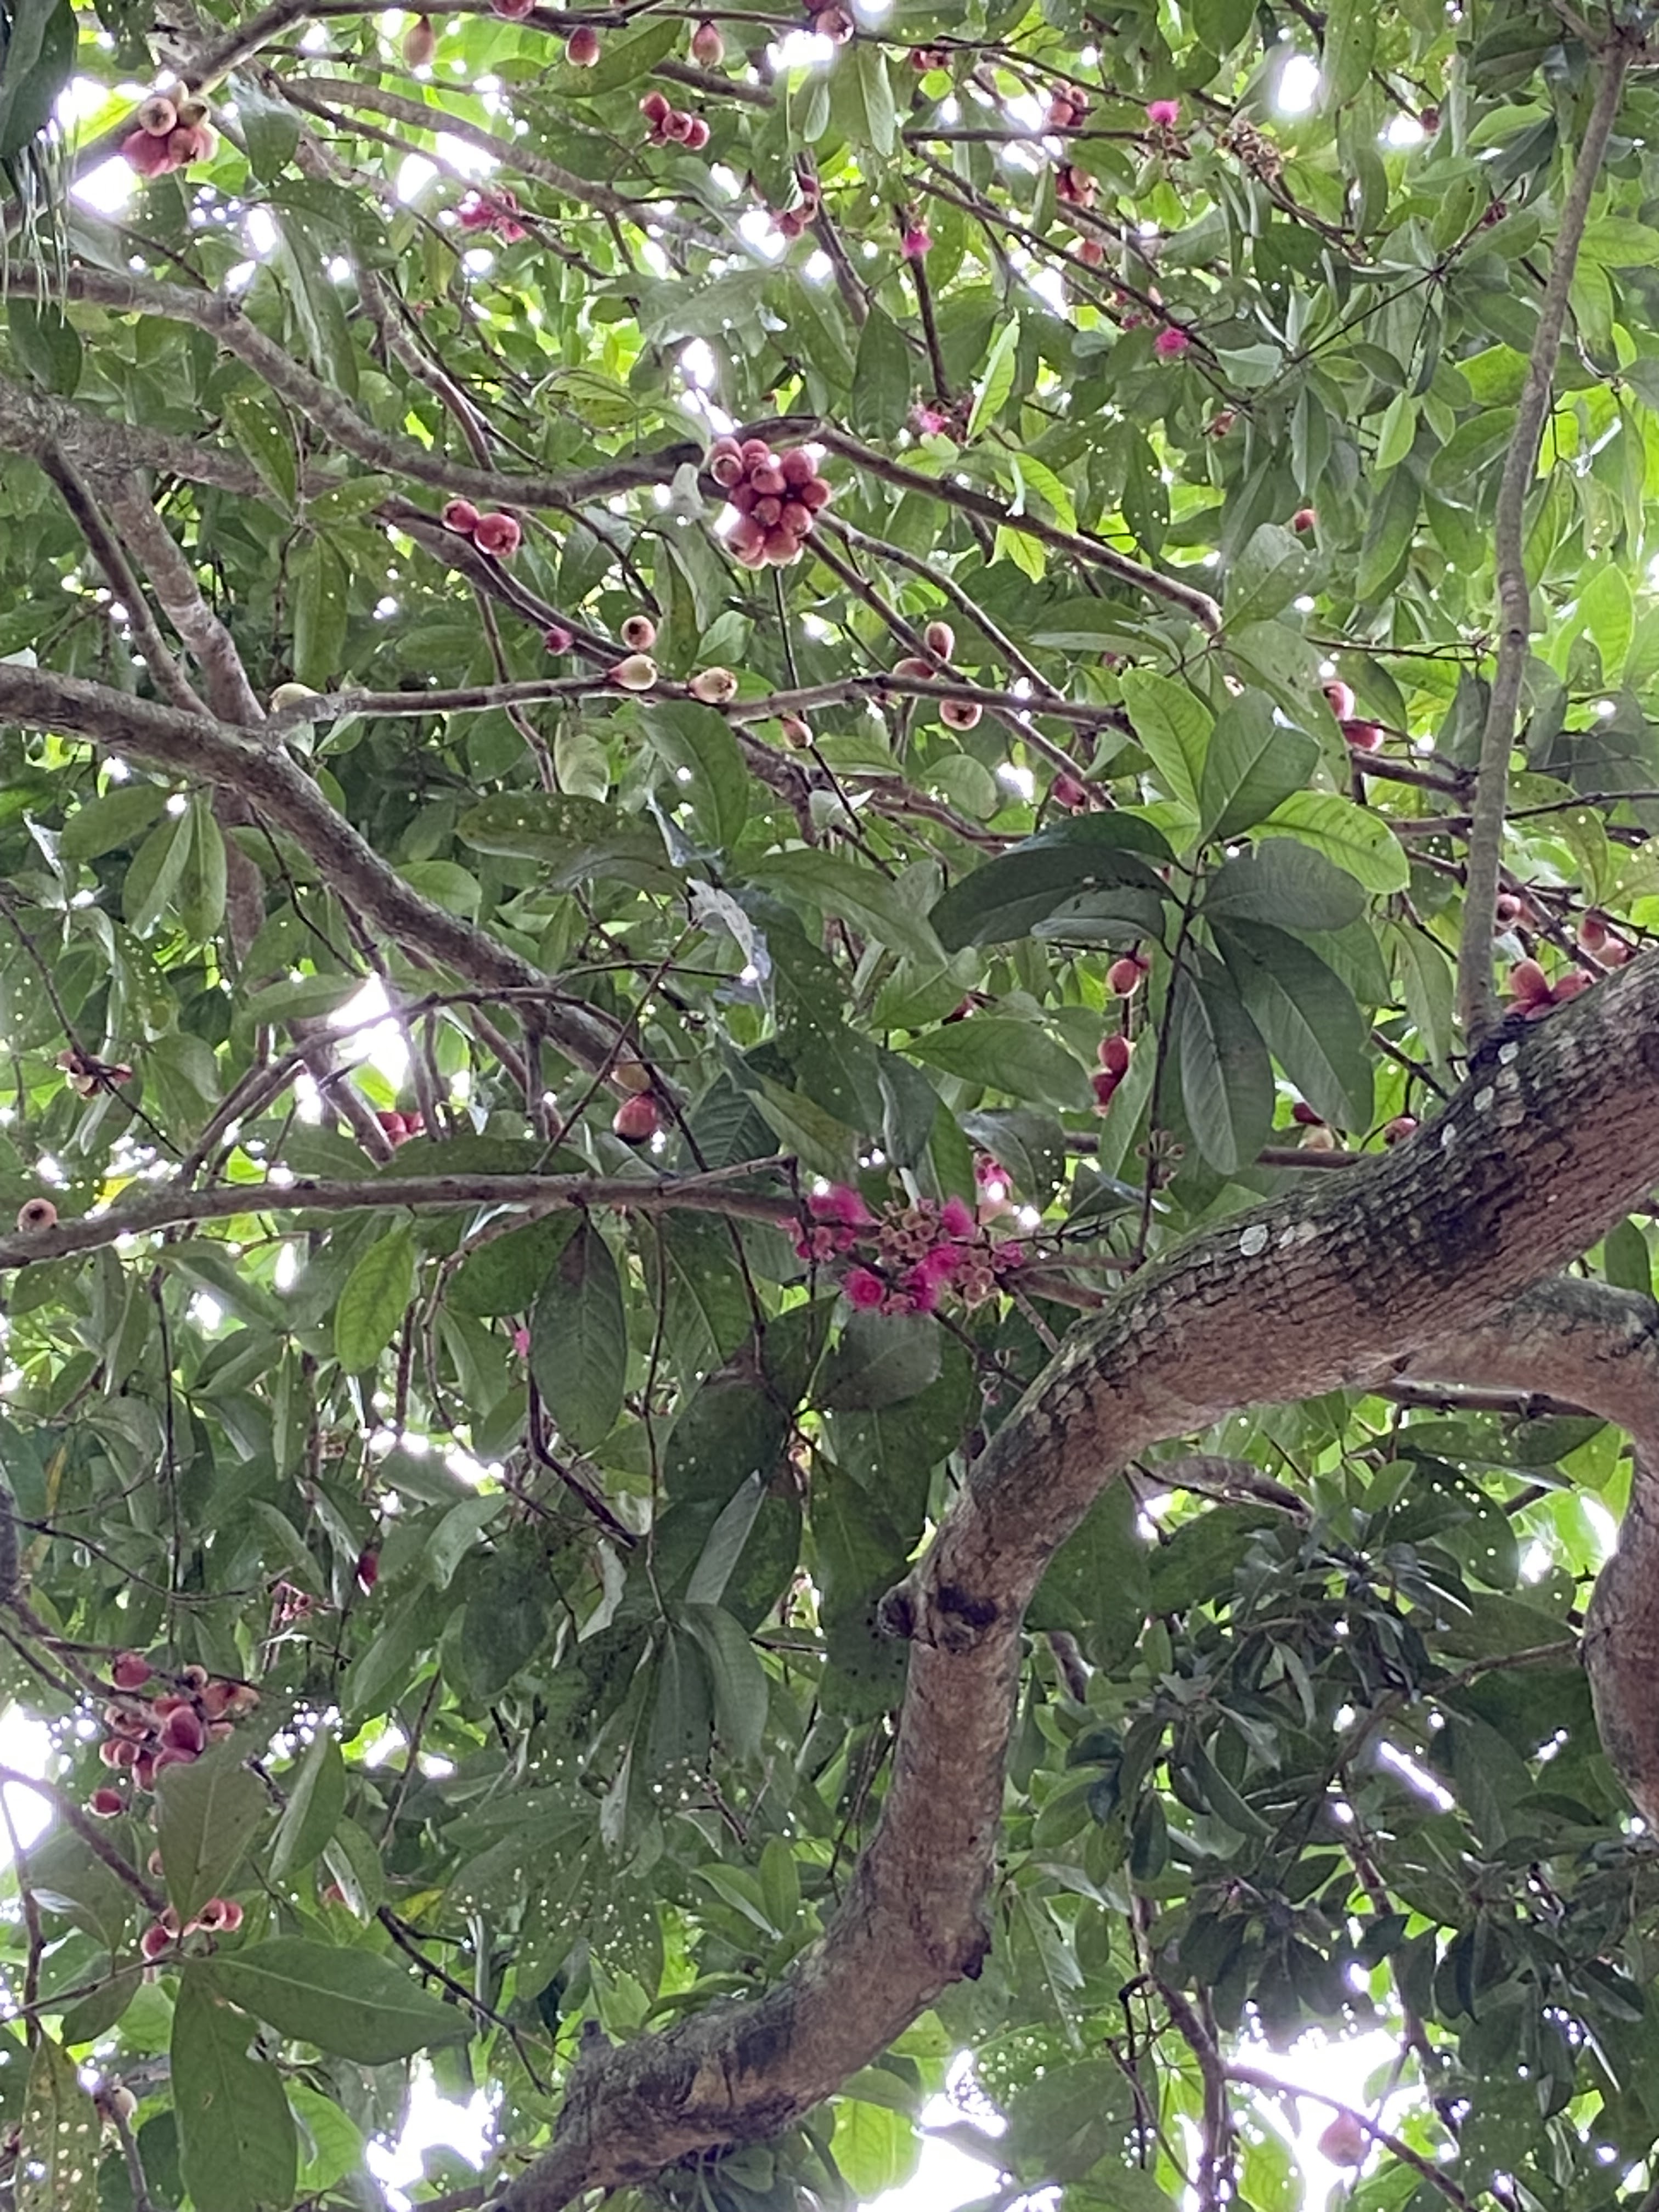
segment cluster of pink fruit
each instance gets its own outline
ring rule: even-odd
[[[1528,1020],[1537,1019],[1555,1006],[1563,1004],[1590,988],[1595,978],[1581,969],[1568,969],[1552,981],[1536,959],[1524,958],[1513,963],[1507,976],[1514,1007]]]
[[[164,1909],[158,1919],[144,1929],[140,1938],[140,1953],[147,1962],[155,1963],[175,1948],[183,1938],[199,1932],[213,1935],[234,1933],[242,1926],[244,1914],[242,1906],[236,1900],[216,1897],[208,1899],[191,1919],[181,1924],[176,1911],[171,1905]]]
[[[374,1118],[393,1147],[425,1133],[424,1115],[420,1110],[377,1109]]]
[[[1110,963],[1106,972],[1105,981],[1108,990],[1115,996],[1127,999],[1136,992],[1152,966],[1150,957],[1138,947],[1129,953],[1120,957]]]
[[[994,1243],[973,1210],[958,1196],[944,1200],[890,1201],[875,1215],[856,1188],[836,1184],[807,1200],[812,1227],[795,1241],[798,1256],[817,1261],[843,1260],[863,1248],[865,1255],[843,1277],[842,1288],[854,1309],[891,1315],[933,1313],[947,1291],[971,1310],[994,1295],[1001,1276],[1024,1261],[1023,1247],[1012,1241]]]
[[[773,216],[774,228],[786,239],[799,239],[817,218],[820,211],[821,194],[816,178],[807,177],[797,178],[800,198],[794,206]]]
[[[455,212],[460,229],[468,233],[488,232],[503,244],[516,244],[529,235],[526,226],[519,218],[520,208],[515,193],[509,187],[499,186],[489,191],[471,190],[459,204]]]
[[[763,439],[721,437],[709,448],[708,471],[726,495],[740,517],[726,540],[737,561],[746,568],[791,564],[799,559],[817,514],[832,498],[831,486],[818,474],[816,460],[805,447],[775,451]]]
[[[497,559],[507,559],[517,551],[522,538],[521,526],[513,516],[501,512],[482,513],[470,501],[459,498],[448,501],[441,513],[444,526],[459,534],[471,537],[480,550]]]
[[[110,1670],[113,1698],[103,1712],[109,1734],[99,1747],[100,1761],[118,1775],[128,1777],[140,1791],[153,1789],[156,1776],[170,1765],[192,1763],[213,1742],[227,1740],[234,1732],[235,1720],[257,1708],[259,1692],[245,1681],[210,1676],[202,1666],[185,1666],[175,1679],[177,1685],[140,1697],[158,1677],[149,1661],[136,1650],[118,1653]],[[128,1810],[129,1800],[120,1789],[106,1785],[93,1792],[88,1808],[100,1818],[112,1818]]]
[[[950,624],[938,618],[927,623],[922,637],[928,658],[908,655],[895,663],[894,674],[908,678],[936,680],[942,672],[939,664],[949,661],[955,650],[955,634]],[[982,708],[977,702],[949,698],[939,701],[938,707],[939,720],[948,726],[959,731],[973,730],[982,718]]]
[[[647,144],[659,147],[674,143],[684,145],[688,151],[699,152],[708,146],[710,136],[709,124],[702,117],[675,109],[662,93],[654,89],[647,93],[639,102],[639,109],[648,123]]]
[[[165,94],[156,94],[145,100],[136,112],[137,128],[120,143],[119,154],[141,177],[156,178],[199,161],[210,159],[216,149],[216,135],[206,120],[208,110],[199,100],[178,103]]]

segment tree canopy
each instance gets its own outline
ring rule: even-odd
[[[545,2212],[599,2192],[693,2212],[838,2212],[904,2176],[947,2077],[994,2212],[1057,2188],[1067,2212],[1294,2212],[1304,2191],[1264,2063],[1304,2033],[1386,2030],[1396,2055],[1326,2135],[1360,2212],[1651,2212],[1659,2133],[1659,1346],[1650,1194],[1659,1177],[1659,105],[1644,11],[1505,0],[832,0],[815,9],[467,0],[428,19],[343,0],[0,1],[0,167],[8,197],[0,365],[0,1693],[52,1726],[46,1832],[14,1847],[0,1936],[0,2135],[17,2212],[251,2212],[384,2204],[365,2147],[398,2130],[413,2065],[493,2100],[489,2172],[432,2160],[418,2202]]]

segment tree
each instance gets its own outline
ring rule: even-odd
[[[363,2144],[397,2125],[412,2062],[495,2097],[497,2154],[484,2182],[435,2166],[424,2202],[548,2212],[596,2191],[722,2212],[851,2202],[902,2175],[955,2053],[1006,2129],[963,2123],[997,2208],[1059,2184],[1070,2212],[1292,2204],[1300,2187],[1256,2046],[1381,2023],[1399,2057],[1327,2136],[1365,2212],[1651,2205],[1659,2032],[1646,1991],[1659,1933],[1659,1362],[1650,1194],[1659,1176],[1659,611],[1648,585],[1659,469],[1653,89],[1643,16],[1518,6],[952,4],[726,12],[495,0],[398,20],[346,0],[170,13],[5,0],[0,154],[10,196],[0,398],[0,1002],[5,1356],[0,1537],[3,1692],[56,1728],[45,1838],[13,1845],[0,2101],[27,2212],[379,2203]],[[1587,1497],[1624,1520],[1587,1607],[1601,1553]]]

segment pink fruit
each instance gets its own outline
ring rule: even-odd
[[[568,629],[557,624],[550,626],[543,632],[544,647],[550,654],[562,655],[569,652],[574,643],[573,635]]]
[[[1091,1087],[1097,1111],[1103,1112],[1109,1105],[1122,1079],[1108,1071],[1102,1071],[1091,1076]]]
[[[1133,1054],[1133,1046],[1130,1040],[1120,1033],[1110,1033],[1101,1039],[1097,1050],[1101,1067],[1109,1074],[1120,1080],[1127,1074]]]
[[[638,103],[639,112],[654,125],[661,125],[672,111],[671,104],[665,94],[659,90],[653,89],[646,94]]]
[[[152,178],[167,173],[177,166],[171,149],[171,140],[138,128],[121,141],[119,149],[121,155],[139,175]]]
[[[781,469],[775,464],[767,464],[751,469],[749,480],[753,489],[760,496],[782,496],[788,488],[787,481]]]
[[[1580,923],[1576,935],[1581,949],[1592,954],[1600,954],[1606,946],[1608,938],[1608,930],[1604,920],[1593,910],[1586,913]]]
[[[613,1134],[632,1145],[647,1144],[660,1127],[660,1111],[654,1098],[649,1093],[635,1093],[623,1100],[612,1119]]]
[[[1394,1118],[1385,1125],[1382,1133],[1384,1144],[1391,1147],[1403,1141],[1416,1133],[1419,1124],[1415,1117],[1408,1115],[1402,1115]]]
[[[1359,2119],[1352,2113],[1340,2112],[1329,2123],[1318,2139],[1318,2148],[1322,2155],[1333,2164],[1356,2166],[1364,2163],[1368,2150],[1368,2136]]]
[[[940,720],[951,728],[964,732],[975,728],[982,718],[982,708],[978,702],[957,699],[945,699],[939,702],[939,712]]]
[[[1383,732],[1377,724],[1365,720],[1352,720],[1341,723],[1342,735],[1349,745],[1356,750],[1367,752],[1380,750],[1383,741]]]
[[[491,0],[493,12],[501,18],[511,21],[523,21],[532,13],[536,0]]]
[[[179,125],[166,142],[174,166],[182,167],[212,158],[217,145],[216,133],[204,122]]]
[[[131,1691],[141,1688],[149,1680],[152,1669],[147,1659],[137,1651],[128,1650],[118,1654],[112,1663],[111,1670],[112,1680],[118,1689]]]
[[[480,515],[473,533],[474,540],[479,550],[494,557],[505,559],[516,552],[521,541],[521,527],[514,518],[502,512]]]
[[[379,1553],[372,1547],[364,1548],[360,1553],[356,1568],[356,1577],[364,1589],[368,1592],[374,1588],[379,1577]]]
[[[211,1932],[234,1933],[243,1924],[244,1909],[236,1900],[215,1897],[208,1900],[200,1909],[195,1923],[198,1928]]]
[[[178,124],[179,117],[174,102],[165,94],[155,94],[143,102],[136,112],[136,120],[139,128],[147,134],[164,139],[169,137]]]
[[[1108,969],[1105,979],[1107,988],[1116,996],[1129,997],[1139,988],[1144,973],[1141,965],[1133,956],[1123,956],[1114,961]]]
[[[1355,708],[1355,697],[1351,687],[1339,679],[1334,679],[1322,685],[1322,692],[1334,716],[1340,723],[1352,718]]]
[[[622,623],[619,634],[623,643],[631,652],[647,653],[656,641],[657,632],[655,623],[647,615],[637,614],[626,618]]]
[[[1153,351],[1159,358],[1169,360],[1180,359],[1190,348],[1192,341],[1189,334],[1183,330],[1170,326],[1159,331],[1153,341]]]
[[[146,1960],[155,1961],[170,1950],[175,1940],[173,1935],[159,1922],[145,1928],[140,1939],[141,1954]]]
[[[937,619],[927,623],[924,634],[924,641],[927,652],[942,659],[949,659],[955,649],[955,634],[950,623]]]
[[[480,520],[479,510],[471,502],[464,499],[457,498],[447,502],[442,512],[442,521],[446,527],[460,534],[473,535]]]
[[[566,59],[570,65],[580,68],[587,68],[594,65],[599,58],[600,45],[598,32],[591,26],[577,26],[566,42]]]
[[[429,17],[423,15],[418,17],[405,33],[402,46],[403,60],[410,70],[424,67],[432,60],[437,41],[435,29]]]
[[[1576,997],[1590,988],[1595,979],[1583,969],[1575,969],[1567,971],[1559,977],[1553,987],[1552,1002],[1559,1004]]]
[[[1512,964],[1508,978],[1511,992],[1519,1005],[1525,1006],[1539,1006],[1551,1003],[1553,994],[1549,981],[1540,964],[1533,959],[1524,958]]]
[[[1145,111],[1148,123],[1156,128],[1171,128],[1178,123],[1180,112],[1179,100],[1166,99],[1158,99],[1147,103]]]
[[[776,459],[787,487],[797,489],[814,480],[817,474],[816,464],[811,455],[803,447],[785,450]]]
[[[33,1233],[44,1231],[56,1225],[58,1218],[58,1211],[52,1201],[42,1197],[35,1197],[25,1202],[16,1218],[16,1228],[23,1233]]]
[[[206,1741],[204,1723],[193,1709],[188,1706],[181,1706],[170,1712],[164,1721],[161,1733],[164,1750],[180,1751],[193,1755],[200,1753]]]
[[[1316,513],[1310,506],[1297,509],[1291,518],[1291,528],[1301,535],[1315,528],[1316,522]]]
[[[1097,237],[1088,236],[1080,240],[1077,250],[1079,258],[1084,265],[1092,270],[1097,270],[1103,265],[1105,256],[1104,244]]]
[[[1050,795],[1055,804],[1073,811],[1086,811],[1089,804],[1089,795],[1085,784],[1066,771],[1061,771],[1055,775],[1050,787]]]
[[[690,51],[693,58],[702,66],[713,69],[719,66],[724,58],[725,49],[723,38],[717,26],[712,21],[706,20],[697,25],[691,36]]]
[[[883,1304],[886,1294],[885,1286],[880,1277],[866,1267],[855,1267],[849,1271],[843,1282],[843,1289],[850,1304],[857,1310],[874,1310]]]
[[[696,152],[707,148],[710,137],[710,126],[702,116],[693,116],[688,118],[689,127],[684,134],[684,143],[689,151]]]
[[[126,1801],[118,1790],[109,1787],[102,1787],[94,1791],[88,1801],[88,1809],[98,1818],[112,1818],[118,1816],[126,1809]]]

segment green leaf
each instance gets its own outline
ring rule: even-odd
[[[1227,969],[1254,1025],[1303,1097],[1324,1119],[1340,1128],[1364,1132],[1372,1120],[1373,1075],[1369,1056],[1370,1026],[1348,988],[1328,965],[1299,940],[1267,924],[1240,921],[1217,926],[1217,941]]]
[[[824,915],[840,919],[876,943],[933,969],[944,966],[944,951],[928,921],[908,903],[896,886],[868,866],[832,854],[799,846],[781,853],[744,862],[748,878],[817,908]]]
[[[676,776],[675,794],[690,800],[702,840],[718,850],[733,848],[751,812],[752,789],[736,739],[726,722],[714,708],[692,700],[650,703],[641,716],[653,746]],[[674,802],[665,791],[664,804],[671,806]]]
[[[1637,1291],[1646,1297],[1652,1294],[1652,1264],[1646,1240],[1636,1221],[1628,1218],[1609,1232],[1603,1243],[1603,1265],[1607,1280],[1619,1288]]]
[[[287,1783],[288,1799],[273,1840],[270,1863],[272,1878],[280,1881],[313,1864],[333,1834],[344,1809],[347,1790],[346,1771],[337,1742],[329,1728],[319,1722],[313,1738]]]
[[[1301,538],[1280,524],[1261,524],[1251,535],[1227,575],[1223,612],[1228,625],[1270,620],[1304,590],[1310,568],[1310,556]]]
[[[1037,2079],[1022,2087],[1010,2101],[1005,2147],[1017,2173],[1063,2181],[1079,2179],[1119,2143],[1130,2111],[1130,2087],[1121,2069],[1103,2057],[1047,2067]]]
[[[896,324],[878,306],[872,305],[860,337],[852,391],[851,426],[860,436],[891,437],[903,427],[908,417],[915,380],[911,349]]]
[[[929,1385],[939,1373],[941,1356],[939,1324],[929,1316],[891,1316],[857,1311],[851,1316],[823,1371],[817,1401],[827,1410],[880,1407],[913,1397]]]
[[[991,347],[981,377],[976,384],[965,436],[970,441],[997,420],[1012,392],[1017,366],[1020,332],[1019,317],[1011,314],[1000,327]]]
[[[72,397],[81,380],[83,350],[80,336],[56,303],[47,301],[35,301],[15,296],[6,302],[7,329],[12,349],[20,365],[49,392]]]
[[[286,2037],[312,2044],[325,2052],[369,2067],[386,2064],[433,2046],[465,2039],[469,2031],[465,2014],[424,1993],[406,1970],[360,1948],[323,1944],[301,1938],[277,1938],[216,1955],[199,1969],[210,1988]]]
[[[1337,794],[1303,791],[1293,793],[1275,808],[1263,826],[1273,833],[1305,843],[1357,880],[1368,891],[1384,896],[1407,889],[1410,867],[1399,841],[1380,816]]]
[[[1150,1600],[1149,1548],[1140,1532],[1139,1506],[1128,1484],[1119,1480],[1109,1485],[1079,1526],[1059,1548],[1047,1567],[1027,1618],[1032,1630],[1066,1629],[1084,1638],[1088,1657],[1097,1666],[1115,1669],[1133,1650],[1143,1627]]]
[[[578,1224],[579,1216],[572,1210],[549,1214],[480,1244],[467,1255],[450,1278],[450,1303],[455,1311],[481,1318],[528,1312]],[[561,1165],[550,1165],[549,1172],[561,1172]]]
[[[188,811],[167,814],[143,842],[128,868],[123,889],[124,914],[135,937],[148,937],[175,897],[190,855],[194,821]]]
[[[1124,702],[1137,735],[1164,791],[1196,820],[1200,812],[1199,787],[1212,727],[1212,717],[1202,703],[1186,686],[1148,671],[1131,669],[1122,679]]]
[[[1411,452],[1415,441],[1417,423],[1417,406],[1411,394],[1403,391],[1396,394],[1385,412],[1378,428],[1376,466],[1380,473],[1395,466]]]
[[[911,1042],[905,1049],[914,1057],[974,1085],[1022,1100],[1036,1100],[1060,1109],[1076,1109],[1086,1103],[1085,1078],[1078,1060],[1031,1024],[1005,1017],[975,1013]]]
[[[1122,886],[1163,898],[1155,865],[1171,857],[1169,845],[1152,826],[1127,811],[1081,816],[1022,842],[959,879],[933,908],[929,918],[944,947],[951,953],[970,945],[1004,943],[1020,937],[1097,890]]]
[[[121,785],[76,807],[66,820],[59,841],[59,854],[67,861],[88,862],[139,842],[155,823],[166,805],[166,790],[152,783],[137,782]]]
[[[715,1734],[729,1756],[744,1763],[760,1758],[769,1694],[767,1677],[758,1656],[738,1621],[720,1607],[687,1601],[678,1608],[680,1621],[702,1652],[713,1691]]]
[[[170,2070],[183,2175],[197,2212],[283,2212],[291,2203],[297,2174],[298,2145],[293,2120],[276,2067],[247,2057],[248,2024],[216,1995],[216,1961],[191,1961],[184,1971],[172,2027]]]
[[[346,1372],[357,1375],[372,1368],[390,1343],[412,1301],[415,1286],[415,1252],[412,1232],[404,1226],[368,1245],[342,1288],[334,1316],[334,1345],[337,1356]]]
[[[213,1747],[191,1764],[169,1766],[155,1778],[159,1845],[168,1896],[182,1921],[191,1919],[210,1899],[225,1893],[264,1817],[267,1803],[264,1789],[242,1763],[243,1751],[233,1740]]]
[[[584,1219],[566,1243],[535,1304],[531,1323],[530,1366],[538,1389],[560,1432],[580,1450],[592,1449],[611,1431],[622,1409],[626,1378],[628,1337],[621,1277],[606,1240],[591,1221]]]
[[[315,537],[307,539],[295,556],[290,578],[293,598],[294,640],[292,659],[293,680],[320,691],[328,690],[343,673],[347,622],[349,581],[343,566],[331,546]]]
[[[1364,910],[1364,893],[1355,878],[1312,847],[1275,837],[1227,860],[1207,881],[1202,902],[1206,918],[1273,922],[1287,927],[1310,930],[1338,930],[1357,921]]]
[[[547,1641],[552,1591],[547,1570],[539,1559],[526,1557],[516,1550],[501,1549],[487,1559],[467,1605],[462,1627],[460,1647],[469,1686],[477,1699],[488,1704],[542,1650]]]
[[[1274,1095],[1270,1060],[1261,1038],[1225,971],[1215,962],[1203,956],[1194,972],[1182,975],[1177,1000],[1174,1038],[1187,1118],[1205,1159],[1221,1174],[1232,1175],[1255,1158],[1272,1122]]]
[[[1338,109],[1354,99],[1367,82],[1375,56],[1379,17],[1375,0],[1334,0],[1326,17],[1324,58],[1324,103],[1328,109]]]
[[[24,2100],[16,2155],[15,2202],[18,2212],[98,2212],[98,2166],[102,2124],[90,2096],[81,2085],[76,2064],[51,2037],[42,2033],[32,2059]]]
[[[237,112],[251,170],[262,183],[274,183],[292,164],[300,142],[301,118],[292,106],[270,96],[248,71],[238,77]]]
[[[76,21],[70,0],[14,0],[9,14],[7,42],[0,70],[0,162],[12,163],[46,127],[58,98],[68,85],[74,71],[77,41]]]
[[[1305,782],[1319,759],[1319,748],[1314,738],[1276,720],[1269,702],[1259,692],[1249,690],[1230,701],[1215,722],[1204,762],[1199,793],[1200,835],[1226,840],[1253,826]]]

